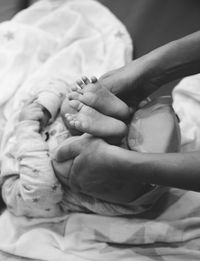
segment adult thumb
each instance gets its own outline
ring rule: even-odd
[[[81,151],[81,140],[78,135],[67,139],[57,148],[53,155],[53,159],[54,159],[59,162],[61,162],[73,159],[79,155]]]

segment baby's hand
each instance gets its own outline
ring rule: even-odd
[[[22,110],[19,117],[19,121],[30,120],[38,121],[42,121],[43,117],[44,117],[44,113],[42,109],[42,105],[41,107],[38,103],[35,102],[32,102],[32,103],[25,105]]]
[[[29,120],[33,120],[41,122],[40,123],[40,129],[42,129],[47,126],[48,123],[50,118],[51,118],[51,115],[47,109],[38,103],[33,100],[32,100],[24,106],[21,112],[19,117],[19,121]]]

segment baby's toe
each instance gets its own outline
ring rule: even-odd
[[[70,100],[69,103],[72,108],[78,110],[76,111],[80,111],[83,106],[83,103],[82,103],[77,100]]]
[[[89,122],[81,118],[75,120],[74,128],[82,132],[87,132],[87,131],[90,127]]]
[[[80,100],[82,95],[79,93],[74,91],[68,94],[68,99],[71,100]]]
[[[70,91],[78,91],[80,88],[77,84],[73,84],[70,89],[72,90]]]
[[[84,76],[83,75],[82,80],[86,85],[90,83],[90,79],[89,81],[88,77]]]
[[[69,122],[73,120],[74,120],[74,116],[71,114],[66,113],[65,116],[66,120]]]
[[[70,114],[65,114],[66,120],[70,127],[74,128],[75,126],[76,119],[76,115],[72,114],[74,115]]]
[[[68,123],[70,127],[71,128],[75,129],[79,131],[82,131],[84,128],[84,124],[82,124],[82,122],[77,119],[76,116],[75,117],[71,117],[69,121],[68,122]]]
[[[95,83],[99,80],[94,76],[92,76],[91,79],[91,83]]]
[[[74,127],[79,130],[82,130],[82,125],[80,121],[76,120],[74,123]]]
[[[81,89],[84,87],[85,83],[80,79],[81,80],[77,80],[76,83]]]
[[[72,92],[84,93],[82,91],[82,87],[80,87],[76,82],[75,84],[70,87],[72,88],[70,88]]]
[[[69,124],[72,128],[75,128],[75,125],[76,121],[75,120],[71,120],[70,119]]]

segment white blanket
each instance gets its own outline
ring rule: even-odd
[[[19,13],[11,21],[0,24],[0,84],[1,88],[0,103],[1,112],[6,120],[12,115],[13,111],[19,109],[22,102],[30,97],[32,91],[42,82],[51,78],[60,78],[72,83],[84,75],[90,76],[95,75],[98,77],[110,70],[118,68],[131,60],[132,54],[132,42],[125,28],[111,12],[96,1],[86,0],[44,0],[37,3],[28,9]],[[1,126],[4,126],[2,122]]]
[[[199,118],[200,112],[200,74],[184,78],[176,87],[173,92],[174,108],[180,119],[180,123],[181,133],[182,144],[181,151],[192,151],[199,150],[200,146],[200,116]]]
[[[106,261],[159,260],[169,260],[173,261],[180,260],[200,260],[200,194],[171,189],[170,193],[166,194],[151,211],[140,217],[117,218],[75,213],[62,218],[48,219],[33,219],[13,216],[6,211],[0,216],[0,250],[19,256],[32,258],[36,260],[59,261],[73,261],[96,260]],[[32,88],[36,88],[37,82],[47,77],[63,75],[72,81],[83,74],[98,76],[107,71],[121,66],[131,59],[131,41],[124,27],[109,11],[99,4],[90,0],[55,0],[47,1],[40,2],[16,16],[13,20],[0,25],[0,78],[1,94],[0,98],[1,112],[4,117],[2,124],[2,132],[5,123],[15,109],[19,108],[21,101],[28,98],[31,92]],[[199,82],[199,76],[195,76],[192,81],[182,82],[174,93],[174,106],[181,119],[181,128],[183,136],[183,144],[195,144],[195,149],[199,148],[200,129],[198,123],[197,109],[200,110],[200,105],[198,101],[198,88],[190,88],[188,94],[185,90],[189,85],[193,86],[196,78]]]

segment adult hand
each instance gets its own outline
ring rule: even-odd
[[[129,96],[137,102],[139,102],[147,97],[155,91],[161,86],[174,80],[180,79],[187,76],[199,73],[200,63],[200,31],[196,32],[157,48],[141,57],[131,62],[125,66],[115,71],[106,74],[101,77],[102,85],[109,89],[118,96],[124,97],[123,99],[128,101]]]
[[[134,191],[134,196],[137,193],[134,188],[132,181],[126,174],[124,170],[126,167],[122,157],[123,149],[108,144],[102,140],[91,136],[87,134],[84,134],[78,138],[75,138],[70,141],[66,140],[63,144],[57,151],[54,156],[55,160],[53,161],[54,169],[56,165],[58,178],[63,182],[67,182],[66,185],[70,186],[71,189],[107,201],[117,203],[126,203],[133,200],[133,189]]]
[[[108,72],[100,77],[99,81],[102,85],[127,103],[134,107],[137,107],[139,103],[143,100],[154,91],[160,87],[160,86],[156,81],[152,80],[152,69],[148,62],[147,62],[145,57],[142,57],[133,61],[127,65],[118,69]]]

